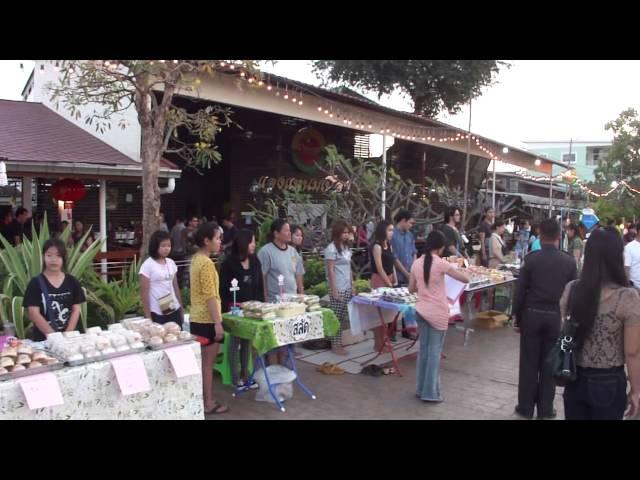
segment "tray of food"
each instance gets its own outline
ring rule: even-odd
[[[255,301],[248,301],[241,305],[243,316],[249,318],[257,320],[268,320],[275,319],[277,314],[278,304]]]
[[[63,359],[68,366],[77,366],[144,351],[145,346],[139,333],[127,330],[118,324],[109,325],[109,330],[104,330],[99,327],[90,327],[84,335],[79,332],[51,333],[47,337],[47,342],[50,350]]]
[[[123,322],[122,327],[127,327],[126,332],[138,334],[143,342],[150,350],[159,350],[183,344],[188,344],[195,341],[195,337],[188,332],[182,330],[179,324],[172,322],[168,322],[164,324],[155,323],[148,319],[137,319],[130,322]]]
[[[52,352],[30,346],[22,343],[18,340],[12,342],[3,348],[0,354],[0,381],[18,378],[53,371],[62,368],[64,364],[61,358],[60,358]]]

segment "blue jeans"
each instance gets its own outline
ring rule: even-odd
[[[622,420],[627,402],[627,381],[624,366],[605,369],[587,368],[577,367],[577,379],[565,386],[564,395],[565,420]]]
[[[420,348],[417,361],[416,388],[416,393],[422,400],[429,401],[442,401],[440,389],[440,369],[441,355],[446,334],[446,330],[438,330],[434,328],[418,314],[416,314],[419,333]]]

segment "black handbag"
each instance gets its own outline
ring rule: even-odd
[[[551,373],[557,386],[564,386],[568,383],[575,381],[577,375],[575,353],[577,343],[575,339],[575,335],[578,324],[571,317],[571,311],[575,282],[571,287],[569,294],[569,298],[567,308],[568,313],[565,319],[561,333],[556,343],[550,352],[547,361],[551,369]]]

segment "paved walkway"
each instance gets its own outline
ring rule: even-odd
[[[513,412],[517,399],[519,336],[509,327],[493,330],[477,330],[472,334],[468,347],[463,347],[463,332],[450,328],[445,343],[446,359],[442,361],[441,378],[444,402],[440,404],[426,404],[415,397],[415,356],[405,357],[399,362],[405,376],[394,375],[378,377],[346,374],[341,376],[327,376],[317,372],[313,365],[298,361],[297,365],[304,383],[317,395],[318,400],[311,400],[298,388],[294,388],[294,398],[286,402],[287,413],[281,413],[273,404],[256,402],[254,398],[255,392],[246,393],[237,398],[231,398],[231,388],[222,386],[217,376],[215,386],[219,399],[231,407],[230,413],[209,416],[208,419],[229,419],[248,420],[271,419],[285,420],[302,419],[318,420],[331,419],[422,419],[520,419]],[[555,404],[559,419],[563,419],[562,390],[558,388]]]

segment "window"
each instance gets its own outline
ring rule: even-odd
[[[576,154],[577,153],[574,152],[570,153],[563,153],[562,156],[562,162],[569,165],[574,164],[576,161]]]
[[[519,190],[519,181],[520,180],[511,178],[512,179],[509,179],[508,187],[508,191],[511,193],[517,193]]]
[[[369,158],[369,135],[365,134],[359,134],[354,136],[354,157],[357,158],[365,158],[363,159]]]
[[[588,151],[586,164],[589,166],[600,166],[605,160],[608,152],[608,148],[593,148]]]

